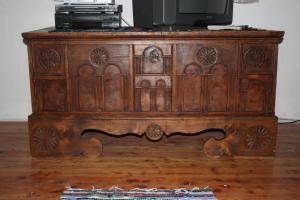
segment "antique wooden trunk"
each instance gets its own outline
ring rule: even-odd
[[[277,131],[277,119],[274,112],[276,85],[278,44],[282,41],[284,33],[277,31],[200,31],[178,32],[140,32],[136,31],[114,32],[49,32],[49,28],[38,31],[23,33],[24,41],[28,46],[30,75],[33,113],[29,117],[29,133],[32,156],[78,155],[93,152],[99,154],[103,151],[98,134],[104,133],[115,136],[120,136],[128,134],[144,135],[152,141],[158,141],[164,137],[179,133],[190,135],[194,135],[204,131],[217,130],[224,132],[224,139],[207,138],[202,146],[204,153],[209,157],[232,156],[269,156],[275,154]]]

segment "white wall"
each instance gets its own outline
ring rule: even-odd
[[[51,0],[0,0],[0,100],[0,120],[24,120],[31,112],[30,92],[29,85],[26,46],[23,44],[21,34],[23,32],[50,26],[54,26],[54,2]],[[256,27],[268,29],[285,30],[286,34],[285,40],[280,47],[279,60],[277,99],[276,111],[278,116],[288,118],[300,118],[300,83],[298,84],[300,73],[300,46],[300,21],[300,0],[262,0],[258,4],[235,5],[234,20],[234,24],[247,24]],[[117,0],[117,3],[122,3],[124,6],[124,12],[123,17],[133,25],[131,0]]]

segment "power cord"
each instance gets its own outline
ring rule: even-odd
[[[279,124],[292,124],[299,123],[300,121],[300,119],[293,119],[279,118]]]
[[[127,26],[131,27],[130,23],[128,23],[122,16],[121,19]]]

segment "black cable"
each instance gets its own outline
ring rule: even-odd
[[[280,122],[277,124],[292,124],[299,123],[300,121],[300,119],[296,120],[288,119],[279,119],[279,121],[282,120],[290,120],[292,121],[284,122]]]
[[[131,26],[130,23],[128,23],[122,16],[121,19],[126,25],[130,27]]]

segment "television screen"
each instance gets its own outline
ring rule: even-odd
[[[227,0],[183,0],[179,0],[179,7],[178,9],[180,14],[201,14],[205,13],[218,14],[224,14],[226,11],[227,4]]]
[[[201,27],[209,25],[215,25],[219,24],[223,25],[232,23],[233,9],[233,0],[133,0],[134,21],[134,25],[138,27],[143,27],[150,28],[156,26],[192,26]]]

